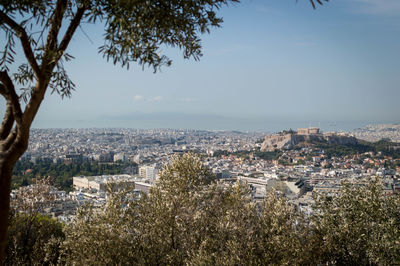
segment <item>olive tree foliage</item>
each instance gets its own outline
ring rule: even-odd
[[[170,165],[165,167],[161,173],[159,183],[151,189],[148,195],[143,194],[138,198],[131,197],[127,191],[114,194],[105,208],[100,210],[91,208],[82,209],[73,224],[66,227],[66,238],[61,251],[63,255],[59,262],[70,264],[84,265],[113,264],[158,265],[253,265],[267,264],[285,265],[301,264],[302,243],[301,238],[304,225],[297,212],[282,198],[271,193],[263,203],[257,204],[252,201],[247,185],[239,183],[229,185],[217,182],[209,170],[203,165],[198,157],[187,154],[180,157],[176,157]]]
[[[64,235],[61,223],[54,219],[43,215],[44,208],[50,207],[54,197],[49,179],[37,179],[35,184],[25,187],[21,187],[14,195],[11,201],[11,211],[9,217],[9,223],[4,262],[5,265],[53,265],[57,263],[59,256],[60,244],[64,239]]]
[[[400,199],[399,195],[384,195],[381,182],[375,180],[365,186],[354,186],[346,184],[338,197],[319,196],[316,200],[314,216],[307,216],[297,211],[281,196],[274,192],[269,193],[262,202],[255,203],[246,184],[237,183],[229,184],[218,182],[198,157],[187,154],[177,158],[162,170],[159,182],[149,192],[138,197],[132,195],[131,190],[113,194],[105,208],[100,209],[88,208],[81,209],[75,221],[65,228],[66,238],[61,247],[59,263],[80,265],[117,264],[148,265],[370,265],[397,265],[400,261]]]
[[[139,197],[135,196],[128,190],[112,194],[104,209],[95,209],[89,206],[80,210],[73,224],[66,228],[66,240],[63,245],[63,255],[60,261],[69,264],[87,265],[110,264],[135,264],[139,265],[170,264],[181,264],[186,260],[191,249],[190,245],[193,228],[192,214],[202,192],[214,180],[211,172],[201,164],[200,159],[185,154],[182,158],[175,158],[170,166],[166,166],[161,172],[159,182],[147,195],[142,193]]]
[[[64,239],[63,226],[61,223],[54,219],[40,214],[32,215],[20,213],[13,210],[10,213],[9,219],[8,238],[5,253],[4,265],[54,265],[58,262],[59,258],[60,245]]]
[[[91,205],[86,205],[79,209],[73,223],[65,226],[64,230],[66,237],[65,241],[61,245],[60,257],[58,263],[62,265],[128,265],[137,264],[137,253],[140,251],[135,249],[138,246],[137,239],[138,232],[133,228],[134,216],[130,215],[134,206],[127,207],[126,196],[131,194],[126,191],[122,192],[114,193],[103,209],[95,208]],[[128,203],[136,206],[135,201]],[[122,208],[123,204],[126,208]]]
[[[372,179],[368,185],[362,186],[357,186],[344,182],[344,186],[339,196],[333,198],[325,196],[321,196],[317,199],[316,214],[312,219],[313,225],[312,245],[313,247],[314,261],[323,264],[356,265],[396,265],[400,264],[400,195],[386,195],[383,191],[382,181],[378,179]]]
[[[327,2],[330,0],[310,0],[310,2],[312,6],[315,10],[316,6],[316,4],[323,5],[323,2]],[[295,0],[297,1],[299,0]]]
[[[22,186],[17,189],[11,198],[10,206],[14,211],[27,214],[33,216],[39,214],[44,213],[46,208],[50,208],[53,207],[56,196],[53,192],[54,188],[51,183],[50,178],[36,178],[33,184],[26,186]]]

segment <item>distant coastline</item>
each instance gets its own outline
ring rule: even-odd
[[[39,120],[34,123],[33,128],[128,128],[147,129],[162,128],[185,129],[210,130],[224,130],[229,131],[234,130],[246,132],[250,131],[275,133],[285,129],[294,128],[304,128],[314,126],[318,127],[325,132],[350,132],[370,125],[385,124],[396,124],[396,122],[386,121],[322,121],[312,120],[268,118],[258,117],[260,118],[241,118],[227,117],[215,115],[179,115],[173,114],[169,115],[155,114],[145,116],[120,119],[107,118],[101,119],[100,118],[76,120]]]

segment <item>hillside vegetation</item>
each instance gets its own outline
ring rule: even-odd
[[[230,185],[217,182],[209,169],[203,166],[200,159],[189,154],[177,158],[161,172],[159,183],[151,189],[149,194],[135,196],[128,190],[112,194],[104,209],[95,209],[91,206],[82,207],[73,222],[62,226],[63,230],[61,235],[58,227],[34,214],[30,214],[33,222],[26,222],[26,214],[16,214],[10,217],[10,232],[7,250],[7,263],[11,265],[34,264],[49,265],[56,262],[61,265],[370,265],[395,265],[400,263],[400,195],[384,196],[380,180],[371,180],[370,184],[359,188],[345,183],[341,194],[336,197],[317,197],[313,216],[309,216],[297,211],[283,198],[272,192],[260,204],[252,201],[246,185],[238,183]],[[40,243],[27,248],[28,243]],[[14,230],[17,225],[20,229]]]

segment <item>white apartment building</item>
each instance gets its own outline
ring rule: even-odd
[[[144,165],[139,167],[139,176],[142,178],[147,179],[153,182],[157,179],[158,174],[158,170],[156,166],[156,164],[152,164],[154,165]]]
[[[73,184],[74,188],[78,190],[83,189],[92,189],[103,192],[106,191],[107,187],[108,184],[115,183],[119,185],[117,186],[123,186],[134,185],[134,181],[135,179],[133,176],[129,175],[103,175],[101,176],[91,176],[73,177]]]

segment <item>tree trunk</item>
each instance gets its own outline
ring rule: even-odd
[[[1,150],[5,148],[3,147],[0,148],[0,265],[2,265],[5,257],[5,249],[7,241],[8,220],[9,216],[10,206],[10,194],[11,190],[10,186],[11,184],[12,172],[15,164],[18,160],[21,157],[28,147],[29,131],[21,131],[17,133],[17,136],[7,151]]]
[[[14,165],[10,160],[4,159],[0,159],[0,265],[2,265],[5,257],[5,250],[7,239],[7,234],[8,222],[10,206],[10,187],[12,174],[12,170]]]

